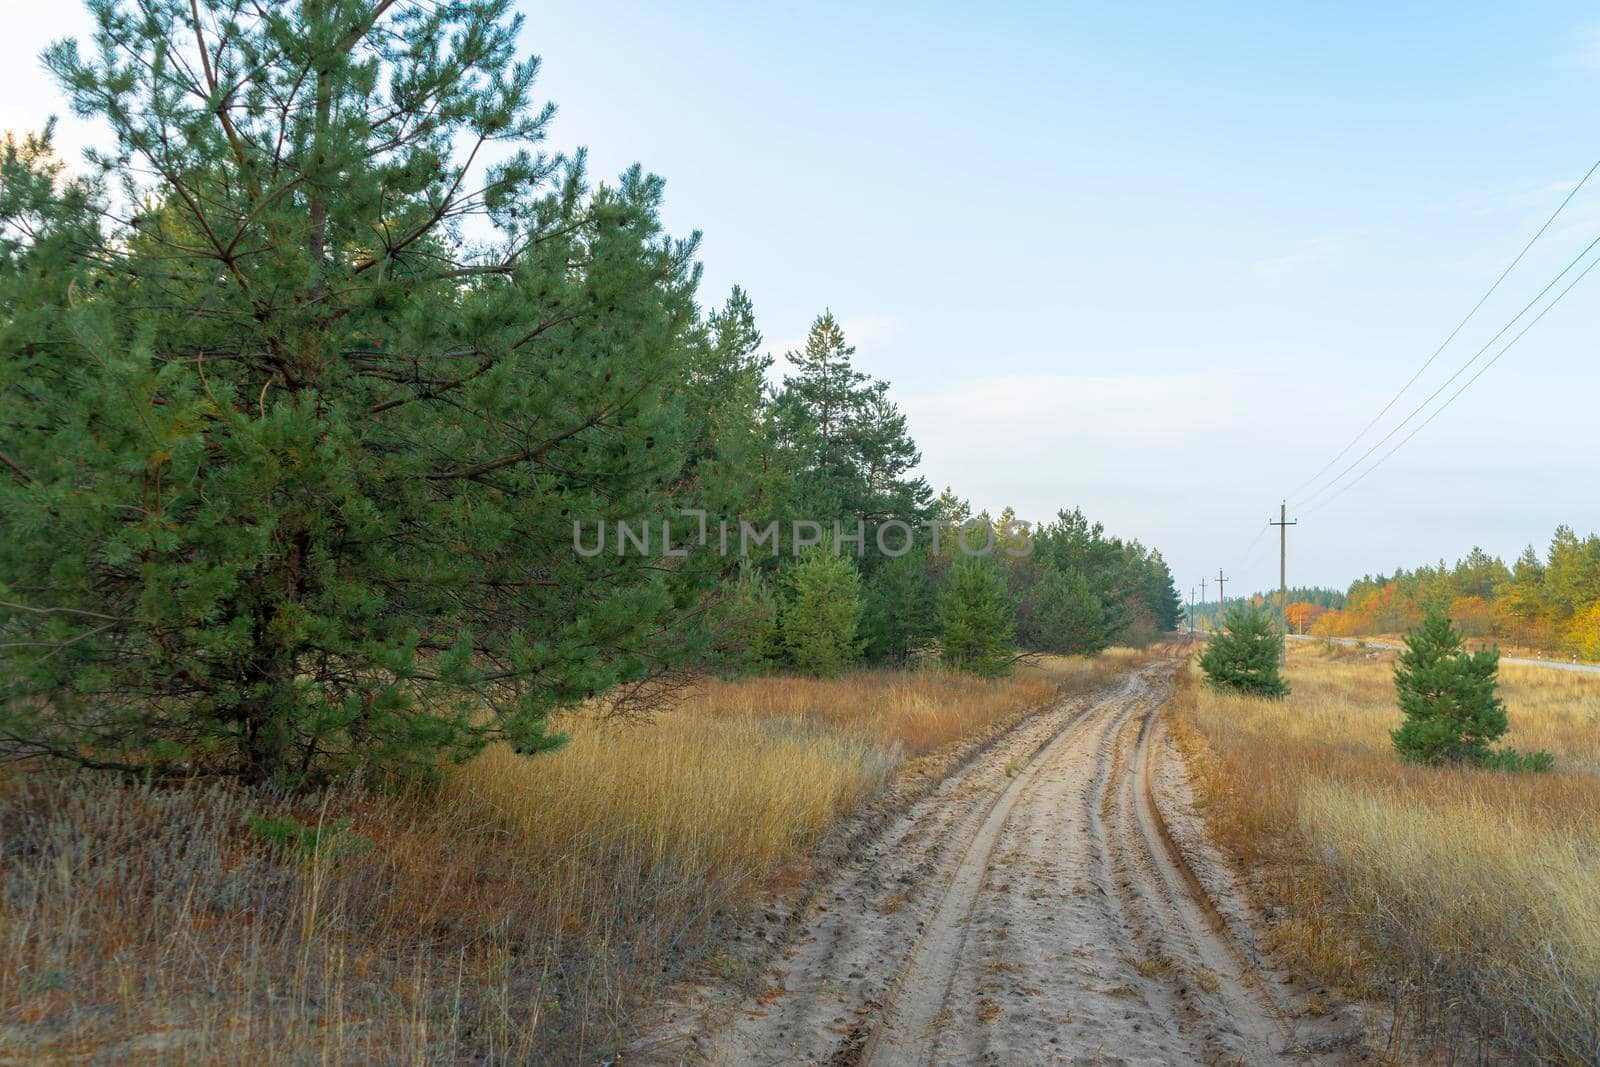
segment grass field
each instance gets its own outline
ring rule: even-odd
[[[626,1035],[631,1013],[661,984],[708,966],[729,923],[784,874],[793,885],[809,850],[834,824],[903,773],[937,774],[951,742],[992,729],[1070,689],[1091,687],[1131,662],[1132,653],[1111,652],[1092,660],[1043,659],[1003,680],[981,680],[934,671],[861,673],[830,681],[789,677],[702,683],[682,705],[643,724],[600,723],[574,714],[561,723],[572,739],[561,752],[527,759],[493,748],[434,788],[400,795],[353,786],[289,808],[223,783],[159,789],[13,772],[0,786],[0,1056],[45,1062],[88,1057],[136,1062],[594,1061]],[[315,829],[273,845],[250,820],[288,814]]]
[[[1600,807],[1600,679],[1530,666],[1506,665],[1501,672],[1511,729],[1504,741],[1523,750],[1546,748],[1558,756],[1554,774],[1523,775],[1466,769],[1436,770],[1399,763],[1387,734],[1400,721],[1391,678],[1393,655],[1294,644],[1287,675],[1294,693],[1279,704],[1226,696],[1204,686],[1193,667],[1173,708],[1176,723],[1219,838],[1256,877],[1280,947],[1314,972],[1394,1008],[1391,1048],[1399,1058],[1467,1049],[1485,1032],[1498,1044],[1484,1047],[1519,1057],[1591,1062],[1600,1048]]]

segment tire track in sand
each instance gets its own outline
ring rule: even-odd
[[[1032,719],[903,815],[867,854],[835,879],[801,933],[769,975],[770,987],[676,1062],[788,1064],[1067,1063],[1243,1063],[1344,1062],[1353,1031],[1348,1019],[1305,1017],[1297,1000],[1257,965],[1249,936],[1236,936],[1243,905],[1229,900],[1227,919],[1204,887],[1233,885],[1203,846],[1158,712],[1171,690],[1174,661],[1143,666],[1086,700],[1070,701]]]

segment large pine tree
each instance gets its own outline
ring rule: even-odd
[[[925,481],[909,473],[921,460],[901,412],[888,396],[888,383],[875,380],[854,368],[855,348],[847,343],[842,328],[830,311],[815,319],[803,349],[785,354],[794,369],[774,399],[776,418],[785,444],[797,457],[798,486],[791,507],[797,516],[827,523],[858,518],[869,524],[892,518],[912,521],[925,515],[931,493]]]
[[[711,477],[710,437],[683,409],[704,337],[694,302],[694,243],[665,236],[658,215],[663,183],[635,167],[613,185],[590,186],[582,162],[537,151],[553,111],[533,104],[537,60],[516,58],[511,0],[318,0],[266,6],[219,0],[102,0],[92,48],[62,41],[46,57],[78,113],[102,120],[115,138],[86,174],[64,176],[44,139],[7,146],[0,203],[0,639],[0,742],[8,753],[42,753],[94,765],[283,780],[359,764],[427,766],[501,736],[527,752],[552,744],[547,713],[657,669],[660,633],[693,601],[692,583],[644,558],[575,555],[572,523],[667,514],[687,468]],[[717,344],[747,353],[739,305]]]

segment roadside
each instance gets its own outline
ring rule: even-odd
[[[1501,663],[1542,667],[1582,673],[1600,674],[1600,665],[1578,662],[1564,662],[1556,659],[1528,658],[1501,655]],[[1290,634],[1289,639],[1297,642],[1332,643],[1348,647],[1364,647],[1388,650],[1401,650],[1404,646],[1397,642],[1363,638],[1337,638]]]
[[[1600,900],[1593,892],[1600,833],[1582,814],[1600,806],[1600,681],[1594,675],[1515,666],[1502,672],[1501,689],[1511,726],[1508,744],[1555,754],[1555,770],[1536,774],[1410,764],[1396,757],[1390,734],[1400,720],[1388,650],[1356,655],[1346,648],[1299,641],[1290,648],[1287,699],[1264,701],[1218,691],[1192,673],[1182,681],[1170,717],[1215,840],[1242,872],[1256,907],[1269,918],[1273,952],[1369,1007],[1375,1041],[1390,1062],[1594,1062],[1600,1042]]]
[[[768,676],[699,683],[677,707],[638,722],[574,713],[558,722],[570,738],[561,752],[524,757],[498,745],[437,781],[403,789],[344,787],[292,800],[221,781],[162,787],[7,767],[0,784],[0,1062],[37,1062],[77,1055],[237,1063],[343,1061],[592,1063],[610,1058],[635,1030],[638,1013],[685,975],[738,973],[768,895],[792,891],[838,851],[840,825],[860,825],[895,795],[921,796],[979,745],[1074,690],[1092,690],[1140,657],[1123,649],[1090,659],[1036,659],[998,680],[933,670],[852,672],[834,679]]]

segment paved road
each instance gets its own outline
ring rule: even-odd
[[[1507,664],[1521,664],[1581,673],[1600,674],[1600,665],[1502,656],[1500,663]],[[1368,647],[1397,650],[1404,646],[1389,643],[1351,638],[1325,638],[1297,635],[1289,635],[1292,639],[1302,641],[1319,641],[1330,640],[1336,643],[1349,646],[1364,644]]]

